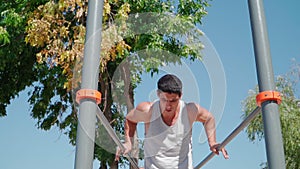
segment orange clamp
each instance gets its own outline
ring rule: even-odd
[[[281,93],[276,91],[262,91],[264,92],[259,92],[261,93],[257,94],[256,99],[257,104],[260,108],[261,106],[261,105],[263,102],[272,100],[277,102],[277,104],[280,104],[282,100],[281,97]]]
[[[101,93],[99,91],[91,89],[80,89],[80,90],[76,92],[76,102],[79,103],[81,103],[79,102],[83,99],[90,99],[95,100],[97,104],[100,104],[101,102]]]

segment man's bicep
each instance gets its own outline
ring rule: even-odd
[[[188,109],[190,121],[191,123],[196,122],[204,122],[203,117],[204,119],[201,106],[196,103],[190,102],[192,103],[188,103]]]
[[[200,122],[206,122],[210,115],[210,112],[206,109],[202,107],[199,105],[197,105],[197,116],[196,120]]]

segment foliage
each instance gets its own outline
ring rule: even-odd
[[[0,79],[1,83],[0,90],[0,116],[6,116],[6,107],[10,104],[10,100],[16,97],[20,91],[24,90],[26,86],[32,85],[31,84],[38,79],[36,79],[36,71],[35,57],[36,49],[25,43],[24,39],[25,35],[25,29],[28,17],[33,10],[38,6],[46,2],[43,0],[38,1],[34,0],[17,0],[13,1],[5,0],[1,1],[0,8],[0,74]]]
[[[77,121],[77,109],[72,97],[80,87],[82,61],[84,48],[88,0],[22,0],[4,1],[0,6],[1,11],[0,30],[0,54],[1,58],[0,65],[0,80],[9,82],[1,85],[0,110],[1,116],[6,114],[5,108],[16,95],[27,86],[32,86],[32,90],[29,92],[32,117],[37,120],[37,127],[48,131],[53,126],[57,126],[70,137],[70,143],[75,144]],[[104,0],[103,16],[100,71],[98,85],[102,95],[101,109],[116,131],[123,132],[123,117],[121,110],[127,110],[133,108],[133,99],[134,89],[141,81],[141,73],[145,71],[153,73],[158,72],[158,67],[170,63],[181,63],[181,58],[201,59],[200,51],[203,47],[200,40],[202,33],[193,27],[197,24],[201,24],[201,20],[207,13],[205,8],[209,6],[208,0],[176,1],[166,0],[162,1],[156,0]],[[112,155],[105,154],[101,148],[96,145],[95,150],[95,156],[104,164],[112,162]],[[119,72],[120,76],[115,77],[116,72]]]
[[[276,84],[277,89],[282,95],[282,102],[279,107],[281,125],[282,129],[283,144],[284,148],[286,164],[287,168],[300,168],[300,128],[299,124],[300,118],[300,108],[299,91],[296,90],[299,89],[300,71],[300,64],[294,63],[290,71],[286,75],[277,77]],[[259,115],[253,120],[247,128],[248,137],[250,141],[261,140],[264,136],[263,128],[262,115]],[[258,91],[256,86],[255,92],[254,90],[250,92],[248,97],[244,101],[244,110],[245,112],[244,117],[247,117],[250,112],[256,107],[255,97]]]

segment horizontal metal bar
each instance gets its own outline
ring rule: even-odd
[[[223,148],[237,135],[259,114],[260,110],[261,112],[261,107],[257,107],[245,118],[242,123],[231,132],[219,146],[218,149],[219,150]],[[215,154],[212,151],[210,154],[206,156],[206,158],[201,161],[198,165],[194,167],[194,169],[198,169],[205,165],[207,162],[213,158]]]
[[[100,108],[98,106],[98,111],[96,111],[96,113],[97,117],[98,117],[108,133],[115,143],[121,150],[122,152],[123,150],[124,152],[125,148],[120,140],[116,134],[114,130],[111,126],[109,122],[102,112]],[[126,157],[135,169],[139,169],[138,165],[135,161],[130,155],[131,154],[125,154],[124,157]]]

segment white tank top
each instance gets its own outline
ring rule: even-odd
[[[180,109],[178,118],[174,125],[170,126],[166,125],[162,118],[159,106],[159,101],[155,102],[153,105],[151,120],[149,126],[144,142],[144,155],[145,169],[193,169],[192,162],[192,129],[189,120],[186,107],[184,102],[180,100]]]

